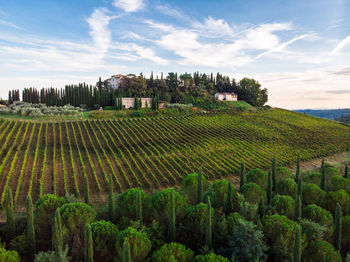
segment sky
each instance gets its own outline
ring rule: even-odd
[[[58,1],[20,0],[13,1],[0,0],[0,97],[7,98],[9,89],[22,89],[26,87],[62,87],[66,84],[76,84],[80,82],[95,84],[100,76],[104,79],[118,73],[142,73],[147,76],[152,72],[156,74],[172,72],[182,73],[199,71],[204,73],[219,72],[239,80],[245,77],[255,78],[269,93],[269,105],[289,109],[322,108],[350,108],[350,0],[264,0],[214,0],[169,1],[155,0],[62,0]]]

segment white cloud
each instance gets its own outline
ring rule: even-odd
[[[156,5],[155,8],[158,11],[166,15],[177,18],[185,18],[186,16],[181,12],[175,8],[167,4],[163,4],[165,5]]]
[[[4,20],[0,19],[0,25],[2,25],[14,28],[15,29],[22,30],[22,28],[16,25],[11,22]]]
[[[339,42],[337,46],[332,50],[330,54],[332,55],[336,55],[339,54],[342,49],[349,44],[350,44],[350,35],[346,37],[346,38]]]
[[[197,29],[200,29],[202,34],[204,34],[208,37],[212,37],[225,36],[233,37],[234,35],[232,28],[229,26],[227,22],[222,19],[216,19],[209,16],[209,17],[205,19],[204,23],[195,22],[193,23],[193,27]]]
[[[115,0],[113,5],[123,10],[128,13],[131,12],[135,12],[140,10],[143,9],[144,5],[143,0]]]

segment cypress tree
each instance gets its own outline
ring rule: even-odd
[[[197,190],[197,204],[202,203],[203,201],[203,179],[201,170],[200,169],[198,173]]]
[[[128,238],[126,237],[124,240],[123,247],[122,258],[122,262],[131,262],[130,246]]]
[[[345,178],[349,178],[348,165],[347,164],[345,165],[344,176]]]
[[[244,162],[241,162],[240,171],[240,190],[245,183],[245,166]]]
[[[14,209],[13,200],[12,191],[10,187],[7,188],[6,204],[6,208],[7,224],[7,236],[10,241],[14,236],[15,234],[15,226]]]
[[[56,253],[57,254],[61,251],[63,250],[63,244],[62,227],[61,218],[59,208],[55,211],[54,215],[52,229],[52,248]]]
[[[271,206],[272,196],[272,173],[270,170],[268,174],[268,179],[267,194],[267,202],[268,206]]]
[[[88,224],[86,224],[84,230],[84,262],[93,262],[93,244],[91,226]]]
[[[227,215],[233,212],[233,205],[232,201],[233,189],[232,185],[229,181],[227,188],[226,203],[226,209],[225,211],[226,215]]]
[[[211,249],[212,245],[212,224],[211,215],[212,217],[211,210],[211,204],[210,197],[208,197],[207,207],[206,216],[205,236],[205,244],[208,249]]]
[[[26,205],[27,224],[26,233],[28,246],[28,250],[31,258],[32,257],[33,259],[36,249],[36,240],[35,236],[34,217],[34,211],[32,199],[30,194],[27,196]]]
[[[320,188],[323,190],[325,190],[325,161],[323,158],[321,168],[321,183]]]
[[[142,219],[143,221],[142,214],[142,201],[141,190],[138,190],[136,197],[136,220],[139,221],[140,225],[142,225]]]
[[[294,251],[293,262],[301,262],[301,243],[300,236],[301,230],[299,224],[296,228],[295,236],[294,247]]]
[[[258,206],[258,212],[261,220],[265,215],[266,210],[265,206],[264,201],[261,199]]]
[[[335,222],[334,239],[334,246],[336,250],[340,250],[341,245],[342,231],[342,210],[341,206],[337,202],[335,213]]]
[[[85,175],[84,178],[84,196],[85,202],[86,204],[90,204],[90,197],[89,184],[87,175]]]
[[[299,176],[297,182],[297,195],[298,193],[301,197],[302,193],[302,180],[301,176]]]
[[[114,205],[113,190],[113,183],[112,176],[109,177],[108,190],[108,208],[109,220],[114,223],[115,223],[115,209]]]
[[[298,179],[300,175],[300,156],[298,153],[297,158],[297,162],[296,171],[295,182],[298,182]]]
[[[276,189],[276,159],[277,158],[273,157],[271,170],[272,176],[272,191],[274,192]]]
[[[170,242],[175,242],[176,240],[176,220],[175,203],[174,194],[174,190],[172,190],[170,196],[170,205],[169,220],[169,224],[168,237]]]
[[[301,219],[301,195],[299,194],[297,194],[295,200],[295,204],[294,221],[295,221],[299,223],[300,223]]]

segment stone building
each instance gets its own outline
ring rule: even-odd
[[[216,93],[215,96],[216,99],[222,101],[237,101],[238,99],[238,98],[237,94],[233,93]]]

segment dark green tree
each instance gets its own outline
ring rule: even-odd
[[[325,190],[325,182],[326,184],[325,179],[326,181],[325,174],[326,169],[325,166],[325,161],[323,158],[321,168],[321,181],[320,188],[323,190]]]
[[[84,178],[84,199],[86,204],[90,204],[90,195],[89,184],[87,175],[85,175]]]
[[[301,232],[300,232],[301,230],[299,225],[298,227],[297,225],[295,234],[294,249],[293,262],[301,262],[301,236],[300,238]]]
[[[240,172],[240,191],[242,187],[245,183],[245,166],[244,162],[241,163]]]
[[[260,219],[261,219],[265,216],[266,210],[266,208],[263,200],[261,199],[258,206],[258,211],[257,209]]]
[[[122,257],[122,262],[131,262],[130,246],[128,238],[126,237],[124,240],[123,246]]]
[[[205,244],[208,249],[211,249],[212,245],[212,211],[210,197],[208,197],[207,204],[206,218],[205,235]]]
[[[300,175],[300,156],[298,153],[297,158],[296,172],[295,181],[298,182],[298,179]]]
[[[203,201],[203,177],[202,172],[203,171],[199,170],[198,175],[197,192],[197,204],[202,203]]]
[[[142,191],[138,190],[136,200],[136,220],[142,225],[143,221],[142,212],[143,214],[142,207],[142,197],[141,192]]]
[[[34,258],[34,254],[36,253],[36,240],[35,235],[34,216],[34,211],[33,204],[32,200],[31,195],[28,195],[26,201],[27,225],[26,232],[28,247],[28,251],[31,258]]]
[[[169,223],[168,238],[170,242],[175,242],[176,240],[176,220],[175,205],[174,190],[171,191],[170,200],[170,206],[169,219]]]
[[[268,179],[267,194],[267,200],[268,206],[271,206],[272,194],[272,186],[273,188],[272,182],[273,184],[272,177],[272,173],[270,170],[268,174]]]
[[[336,250],[340,250],[341,245],[342,233],[342,210],[341,206],[337,202],[335,213],[335,221],[334,238],[334,246]]]
[[[115,208],[114,204],[113,187],[113,183],[112,176],[109,177],[108,190],[108,208],[109,220],[113,223],[115,223]]]
[[[62,226],[61,217],[59,209],[58,208],[55,212],[53,220],[52,229],[52,248],[56,253],[57,254],[61,251],[63,250],[63,239]]]
[[[295,221],[299,223],[300,223],[301,219],[301,206],[302,208],[301,199],[301,195],[299,194],[297,194],[295,200],[295,204],[294,221]]]
[[[86,224],[84,230],[84,262],[93,262],[93,244],[91,226],[88,224]]]
[[[299,176],[297,182],[297,194],[300,194],[301,196],[302,192],[302,180],[301,176]]]
[[[7,188],[6,200],[6,204],[7,230],[7,236],[10,241],[14,236],[15,234],[15,225],[14,208],[12,191],[10,187]]]
[[[346,163],[344,171],[344,176],[345,178],[349,178],[348,166]]]
[[[225,214],[227,215],[233,212],[234,211],[233,208],[234,210],[233,203],[233,188],[232,183],[228,182],[227,189],[226,199]]]
[[[275,192],[276,190],[276,159],[277,158],[273,157],[271,169],[272,177],[272,191]]]

